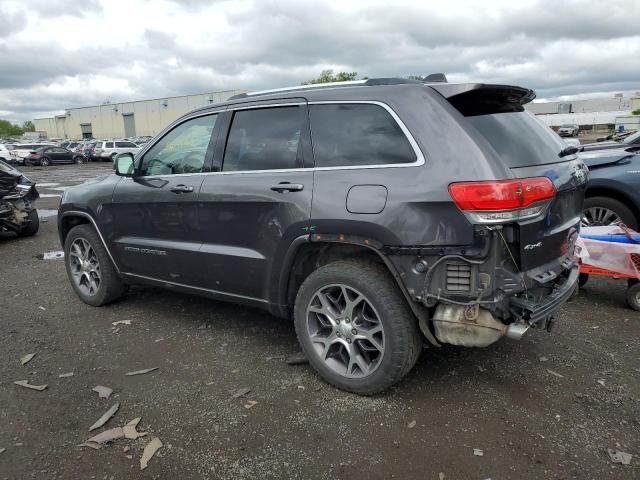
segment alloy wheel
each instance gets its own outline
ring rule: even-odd
[[[73,280],[78,289],[88,296],[93,296],[98,292],[101,285],[100,263],[94,250],[90,243],[86,239],[79,237],[72,242],[69,254],[70,267]]]
[[[307,332],[314,349],[318,356],[330,369],[347,378],[360,378],[368,376],[376,370],[381,363],[385,350],[385,340],[384,329],[379,316],[371,303],[362,293],[351,287],[340,283],[321,287],[312,297],[306,312]]]
[[[607,226],[621,223],[621,219],[618,214],[608,208],[595,206],[594,207],[590,207],[584,210],[582,225],[590,227],[591,226]]]

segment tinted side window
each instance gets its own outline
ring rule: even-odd
[[[242,171],[302,168],[302,159],[300,139],[306,109],[299,106],[285,107],[263,108],[252,110],[241,110],[234,113],[225,151],[223,166],[223,171]]]
[[[177,126],[156,143],[143,157],[140,172],[141,176],[178,174],[189,173],[198,173],[203,171],[206,155],[217,118],[215,114],[189,120]]]
[[[138,146],[130,142],[116,142],[116,147],[119,148],[135,148]]]
[[[105,142],[105,148],[114,148],[114,142]]]
[[[310,105],[311,131],[316,167],[353,166],[412,163],[417,160],[416,154],[407,138],[394,118],[382,106],[370,104],[323,104],[325,105]]]

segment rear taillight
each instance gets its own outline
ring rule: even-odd
[[[546,177],[537,177],[523,179],[453,183],[449,185],[449,193],[456,204],[461,210],[469,215],[473,221],[481,223],[497,223],[534,217],[540,214],[546,207],[550,200],[554,198],[556,191],[552,181]]]

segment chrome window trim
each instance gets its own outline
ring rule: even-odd
[[[221,109],[191,116],[171,127],[174,128],[191,119],[230,111],[291,106],[334,104],[370,104],[379,106],[385,109],[397,123],[412,147],[416,156],[416,161],[410,163],[388,164],[355,165],[349,166],[318,167],[283,169],[268,169],[262,170],[206,172],[165,175],[141,176],[136,178],[148,179],[168,177],[211,175],[224,175],[266,173],[304,172],[342,170],[419,167],[426,163],[425,158],[414,137],[404,123],[390,106],[383,102],[371,100],[331,100],[327,101],[298,102],[286,103],[274,103],[254,105],[230,105]],[[144,150],[140,152],[140,159],[153,145],[147,144]],[[158,137],[162,138],[170,129],[168,126]]]
[[[119,268],[107,245],[107,244],[96,222],[92,216],[86,212],[69,210],[71,211],[65,211],[62,215],[63,217],[70,216],[80,216],[89,219],[99,236],[107,253],[113,264],[117,272],[121,273]]]

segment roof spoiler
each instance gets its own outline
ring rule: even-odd
[[[519,112],[524,110],[524,105],[532,101],[536,96],[533,90],[517,86],[505,85],[472,83],[464,84],[452,84],[444,83],[429,85],[446,99],[465,116],[512,112]]]

